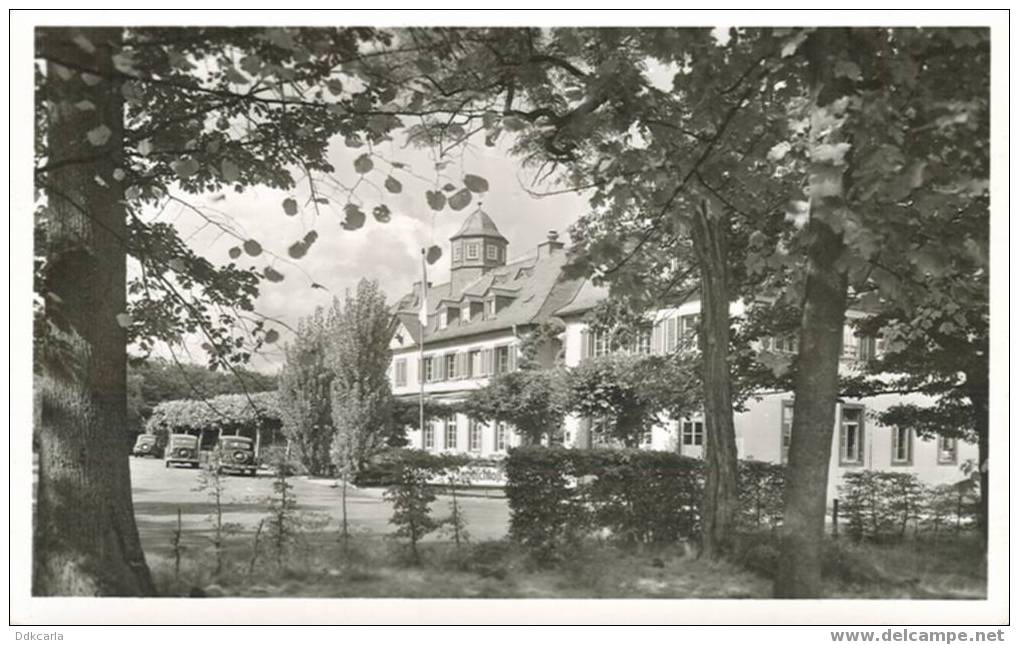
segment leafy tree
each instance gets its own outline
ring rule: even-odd
[[[360,63],[387,50],[390,37],[371,29],[187,28],[40,28],[36,39],[36,179],[41,201],[37,215],[36,312],[36,356],[41,378],[41,422],[36,436],[41,472],[34,535],[33,591],[39,595],[153,594],[131,509],[127,458],[119,448],[126,421],[126,347],[131,342],[146,354],[160,341],[176,345],[189,333],[203,336],[210,367],[231,371],[264,345],[278,340],[279,332],[253,311],[260,280],[279,281],[286,276],[269,262],[259,267],[248,262],[263,255],[262,245],[212,217],[207,222],[239,240],[230,258],[250,264],[216,267],[189,249],[171,225],[139,218],[141,208],[178,203],[205,217],[180,195],[244,189],[257,185],[293,190],[299,181],[308,181],[312,208],[328,207],[328,199],[317,193],[314,177],[333,170],[326,156],[332,137],[342,136],[353,145],[376,144],[400,124],[396,111],[381,107],[392,99],[393,86],[365,74]],[[351,230],[364,224],[364,213],[356,203],[346,204],[344,226]],[[295,259],[313,242],[318,233],[310,232],[290,248]],[[139,276],[126,286],[128,254],[140,264]],[[283,213],[294,214],[301,206],[291,197],[282,203]]]
[[[206,400],[191,400],[169,401],[157,405],[146,424],[146,431],[153,434],[164,434],[198,432],[232,433],[242,431],[254,430],[258,433],[265,431],[271,433],[280,428],[282,423],[276,393],[272,392],[249,394],[223,395]]]
[[[569,408],[583,415],[603,419],[608,422],[608,437],[619,441],[626,447],[638,447],[644,434],[650,431],[666,412],[675,419],[685,416],[698,407],[700,383],[694,374],[695,361],[673,356],[610,355],[586,360],[569,372]]]
[[[279,376],[279,405],[283,420],[283,429],[304,468],[312,475],[321,476],[328,474],[332,467],[330,453],[334,432],[331,407],[331,394],[333,374],[326,364],[329,341],[324,310],[320,308],[313,315],[301,320],[293,340],[284,347],[285,361]]]
[[[223,394],[238,394],[264,392],[277,389],[277,378],[240,366],[230,372],[214,371],[203,365],[176,362],[159,358],[129,358],[128,371],[129,380],[138,382],[140,400],[135,407],[143,420],[148,418],[154,408],[161,402],[172,400],[211,398]]]
[[[471,391],[461,405],[464,412],[470,417],[485,421],[507,422],[513,426],[525,445],[541,443],[545,439],[553,440],[560,432],[567,410],[566,372],[561,368],[545,369],[523,369],[493,376],[484,387]]]
[[[329,345],[328,364],[334,375],[332,385],[332,406],[333,424],[336,429],[332,444],[332,459],[345,481],[386,445],[387,433],[391,423],[392,399],[388,373],[390,362],[389,343],[392,330],[392,317],[377,282],[361,279],[354,296],[348,294],[342,305],[338,301],[334,302],[329,322]]]

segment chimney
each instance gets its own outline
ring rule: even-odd
[[[538,245],[538,259],[542,259],[550,256],[563,249],[564,247],[564,243],[558,241],[558,232],[554,230],[549,230],[546,241]]]

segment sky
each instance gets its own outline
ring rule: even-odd
[[[443,257],[428,269],[428,280],[437,284],[449,279],[448,239],[478,205],[478,195],[466,209],[433,211],[425,203],[425,191],[434,189],[435,164],[429,150],[403,147],[401,137],[377,149],[386,159],[407,164],[406,170],[392,170],[380,160],[353,194],[369,217],[363,229],[347,232],[340,227],[345,196],[320,183],[318,190],[329,193],[331,201],[317,212],[307,201],[310,193],[307,183],[290,192],[258,187],[243,192],[186,198],[209,216],[225,222],[242,236],[257,240],[266,251],[259,257],[242,256],[236,261],[241,267],[270,265],[285,276],[283,282],[262,281],[256,311],[292,326],[320,306],[328,307],[334,296],[342,296],[347,288],[353,289],[362,277],[377,280],[391,303],[409,291],[413,282],[420,279],[420,248],[437,244],[443,249]],[[525,168],[502,147],[491,148],[474,144],[444,170],[440,183],[461,184],[463,172],[487,178],[490,190],[481,196],[483,210],[490,215],[509,242],[509,259],[531,253],[553,228],[568,245],[567,229],[586,209],[586,198],[575,193],[537,196],[532,193],[563,189],[553,184],[531,185],[535,170]],[[146,217],[172,222],[194,251],[216,264],[230,263],[229,249],[240,244],[236,237],[224,234],[184,205],[172,204],[160,212],[150,211]],[[333,178],[350,187],[357,180],[352,161],[366,149],[350,149],[337,140],[330,148],[330,158],[337,170]],[[283,326],[276,326],[282,336],[280,343],[253,359],[251,367],[268,372],[276,371],[282,360],[282,346],[291,335]],[[301,260],[289,260],[287,248],[314,228],[319,237]],[[373,220],[370,210],[382,200],[393,212],[391,221],[384,224]],[[401,193],[394,196],[380,187],[390,171],[404,185]],[[302,207],[296,216],[287,216],[281,203],[292,196]],[[205,362],[197,339],[189,345],[192,361]],[[323,285],[325,289],[312,288],[312,283]]]

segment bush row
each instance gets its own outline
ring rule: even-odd
[[[864,470],[847,473],[839,490],[840,516],[845,519],[848,535],[855,539],[881,540],[902,539],[910,532],[938,533],[949,529],[957,530],[975,527],[978,503],[974,481],[967,480],[954,484],[927,486],[914,474]]]
[[[511,514],[510,537],[525,545],[538,557],[551,558],[583,537],[591,534],[604,535],[622,542],[647,544],[672,542],[696,536],[699,530],[699,510],[704,483],[702,461],[670,452],[623,449],[570,450],[565,448],[521,447],[510,451],[505,463],[507,496]],[[739,520],[746,529],[774,527],[780,519],[783,466],[759,462],[740,462],[740,494]]]

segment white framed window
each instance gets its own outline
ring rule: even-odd
[[[425,424],[423,441],[424,449],[431,450],[435,447],[435,421],[429,421]]]
[[[913,434],[912,430],[902,427],[892,427],[892,450],[891,463],[894,465],[910,465],[913,461]]]
[[[475,242],[466,244],[466,258],[469,260],[475,260],[479,258],[479,243]]]
[[[469,371],[469,376],[475,378],[480,376],[483,374],[481,352],[480,350],[473,350],[468,353]]]
[[[939,436],[937,442],[937,463],[941,465],[953,464],[957,463],[958,451],[958,442],[956,438]]]
[[[783,401],[781,411],[781,448],[781,463],[788,463],[789,449],[791,443],[794,403],[791,401]]]
[[[495,374],[501,374],[511,371],[510,361],[511,347],[508,345],[503,345],[495,348]]]
[[[859,465],[863,463],[863,446],[864,438],[863,407],[842,405],[840,431],[840,464],[845,465]]]
[[[506,423],[501,421],[496,423],[495,434],[495,450],[498,452],[504,452],[507,448],[507,428]]]
[[[457,371],[456,358],[455,354],[451,353],[445,355],[444,359],[445,363],[445,370],[444,372],[446,380],[453,380],[457,378]]]
[[[405,386],[407,383],[407,363],[406,359],[399,359],[394,362],[394,379],[396,387]]]
[[[469,419],[468,424],[468,450],[472,452],[480,452],[481,448],[482,425],[476,419]]]
[[[634,354],[651,354],[652,340],[652,331],[649,329],[642,329],[637,331],[633,349]]]
[[[681,444],[684,446],[703,446],[704,440],[704,425],[702,420],[698,420],[684,419],[681,423]]]
[[[683,336],[692,337],[696,337],[699,325],[699,314],[688,314],[680,317],[680,332]]]
[[[458,243],[453,246],[452,255],[452,261],[455,263],[462,261],[462,245]]]
[[[877,353],[876,349],[877,345],[877,339],[872,336],[860,336],[857,340],[857,358],[862,361],[867,361],[875,358]]]
[[[763,350],[785,354],[798,354],[798,337],[794,334],[787,334],[787,335],[775,337],[769,337],[763,340]]]
[[[492,260],[498,260],[498,247],[494,245],[486,245],[486,255],[487,259]]]
[[[610,334],[604,331],[596,332],[592,331],[592,356],[597,357],[608,355],[611,351],[610,340]]]
[[[458,433],[457,416],[452,414],[446,421],[445,425],[444,448],[448,450],[457,448],[457,437]]]
[[[425,357],[423,362],[424,376],[424,382],[433,382],[435,377],[435,370],[434,357]]]

